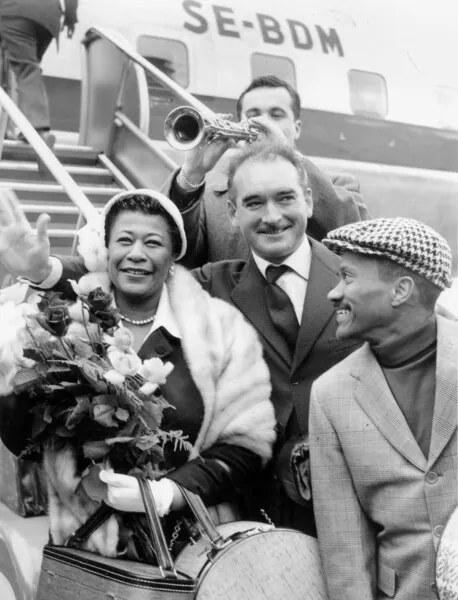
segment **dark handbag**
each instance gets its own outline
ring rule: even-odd
[[[46,545],[44,549],[41,572],[36,600],[106,600],[112,598],[118,600],[166,600],[195,598],[196,581],[185,574],[176,571],[168,548],[149,485],[145,478],[138,478],[145,508],[148,531],[156,555],[158,566],[126,560],[108,558],[89,552],[74,548],[86,540],[113,512],[104,505],[67,541],[66,547]]]

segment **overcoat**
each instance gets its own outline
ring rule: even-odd
[[[200,394],[203,406],[203,416],[198,433],[188,457],[190,461],[218,444],[232,445],[234,455],[239,447],[249,450],[261,459],[258,464],[264,464],[270,459],[275,438],[274,410],[269,399],[271,389],[268,369],[262,356],[262,348],[254,330],[234,307],[206,293],[190,274],[182,267],[176,265],[173,279],[167,284],[170,306],[178,327],[183,354],[192,379]],[[80,489],[81,475],[73,448],[68,447],[45,451],[44,462],[48,486],[50,526],[53,542],[60,545],[96,510],[98,503],[89,499]],[[89,538],[87,548],[108,556],[115,556],[118,538],[117,518],[112,517]],[[20,437],[20,408],[14,402],[9,412],[5,402],[0,408],[0,434],[6,445],[14,450],[15,438]],[[148,358],[148,335],[138,353],[143,359]],[[186,435],[185,423],[182,429]]]
[[[457,504],[457,409],[458,323],[438,316],[438,325],[435,399],[430,452],[425,458],[388,386],[381,368],[367,343],[317,380],[312,389],[310,433],[312,480],[319,543],[331,600],[379,600],[390,598],[397,600],[436,599],[435,562],[437,548],[445,523]]]
[[[60,30],[60,26],[62,11],[59,0],[0,0],[0,19],[2,16],[9,17],[20,17],[32,20],[44,27],[51,33],[53,37],[58,38]],[[70,11],[72,14],[76,14],[78,0],[65,0],[66,11]]]

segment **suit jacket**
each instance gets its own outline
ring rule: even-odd
[[[296,349],[292,356],[286,342],[275,328],[267,309],[264,291],[266,282],[252,258],[247,261],[237,260],[211,263],[193,271],[194,276],[211,295],[222,299],[238,308],[258,332],[263,348],[264,358],[269,368],[272,387],[272,400],[276,414],[278,439],[274,451],[274,459],[260,481],[253,482],[253,499],[248,509],[253,517],[259,520],[259,506],[263,507],[276,524],[298,528],[310,534],[316,533],[311,504],[305,508],[289,499],[277,474],[279,470],[285,471],[283,461],[289,471],[288,441],[308,434],[308,421],[310,390],[315,379],[354,350],[356,346],[354,342],[340,342],[335,339],[336,326],[333,306],[327,299],[327,292],[337,284],[339,258],[318,242],[310,239],[312,256],[306,296]],[[73,293],[66,279],[78,279],[84,272],[81,259],[61,257],[65,269],[57,288],[67,294]]]
[[[54,37],[58,38],[60,30],[60,24],[62,12],[59,0],[0,0],[0,17],[20,17],[32,20],[46,28]],[[74,19],[76,22],[76,13],[78,0],[65,0],[65,5],[66,13],[74,15]]]
[[[441,532],[449,516],[457,504],[457,365],[458,323],[438,316],[438,334],[435,401],[429,457],[425,458],[387,384],[383,372],[367,344],[318,379],[313,387],[310,420],[310,436],[313,492],[320,548],[331,600],[364,600],[392,598],[399,600],[435,599],[435,556]]]
[[[274,327],[267,308],[264,290],[267,283],[251,257],[248,261],[223,261],[219,263],[210,263],[193,272],[202,285],[211,295],[219,297],[236,306],[255,327],[260,337],[264,350],[264,357],[269,368],[272,386],[272,400],[276,413],[278,438],[270,475],[256,484],[263,507],[277,525],[294,527],[311,534],[315,533],[313,515],[311,505],[305,508],[291,501],[279,481],[279,471],[285,472],[285,460],[289,471],[289,441],[308,435],[309,400],[311,387],[316,378],[348,355],[356,346],[354,342],[340,342],[335,339],[336,326],[333,307],[326,297],[329,290],[335,286],[338,280],[337,271],[340,259],[318,242],[310,239],[312,256],[309,278],[296,349],[292,355],[286,342]]]
[[[207,174],[205,187],[202,194],[193,201],[191,205],[182,211],[187,238],[192,241],[182,262],[187,268],[196,268],[210,262],[234,259],[249,259],[249,248],[239,229],[232,224],[228,212],[227,173],[231,157],[225,155],[211,172]],[[304,162],[313,196],[314,214],[308,223],[307,234],[319,241],[331,230],[345,224],[369,218],[369,214],[360,193],[358,181],[351,175],[336,175],[330,178],[304,157]],[[161,190],[180,207],[181,203],[174,192],[173,185],[178,170],[167,179]]]

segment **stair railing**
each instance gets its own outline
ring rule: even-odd
[[[118,33],[104,28],[95,27],[88,30],[83,41],[84,51],[82,73],[82,99],[80,129],[80,144],[88,145],[105,154],[139,187],[160,188],[166,178],[176,167],[176,163],[156,145],[149,136],[150,110],[146,75],[160,83],[161,87],[172,93],[181,104],[192,106],[198,110],[209,115],[215,114],[207,107],[132,48],[131,44]]]
[[[97,210],[68,173],[25,116],[2,88],[0,88],[0,106],[7,114],[32,147],[38,158],[41,160],[57,182],[61,185],[70,199],[77,207],[86,220],[90,219],[98,214]]]

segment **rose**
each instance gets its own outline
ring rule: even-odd
[[[125,327],[121,325],[118,329],[115,330],[112,336],[106,335],[104,337],[104,341],[110,345],[108,351],[114,350],[116,349],[125,351],[129,351],[132,347],[133,343],[133,335],[131,331]]]
[[[72,321],[69,326],[66,333],[65,337],[71,341],[78,340],[86,342],[90,342],[93,340],[98,340],[98,329],[96,325],[89,323],[85,325],[83,323],[76,321]]]
[[[24,305],[16,306],[13,301],[8,301],[0,305],[0,395],[6,395],[12,391],[14,378],[19,368],[19,364],[23,356],[23,346],[27,339],[26,330],[26,319],[24,313]]]
[[[108,293],[111,288],[111,281],[107,272],[103,271],[104,272],[94,272],[88,273],[82,277],[77,282],[74,280],[68,280],[73,290],[77,296],[88,296],[90,292],[100,287],[103,290]]]
[[[119,372],[125,376],[133,376],[137,374],[141,365],[141,360],[136,353],[132,350],[125,352],[115,349],[107,352],[109,360],[114,368]]]
[[[89,321],[90,315],[88,308],[79,300],[68,307],[69,315],[73,322],[77,322],[81,324],[87,323]]]
[[[64,335],[71,320],[69,313],[67,304],[61,299],[61,294],[59,293],[51,292],[43,296],[38,305],[38,309],[42,312],[37,316],[37,320],[42,327],[57,337],[61,337]]]
[[[91,312],[91,316],[90,321],[94,323],[96,321],[104,331],[114,328],[119,320],[118,312],[114,309],[109,310],[99,310],[95,312]]]
[[[156,390],[158,386],[165,383],[167,377],[174,368],[173,364],[170,362],[164,363],[161,359],[154,357],[144,361],[139,370],[139,373],[147,382],[140,387],[139,391],[145,394],[151,394]]]
[[[71,320],[69,314],[67,306],[63,305],[53,305],[55,306],[50,306],[44,311],[42,315],[37,316],[37,320],[43,328],[52,334],[58,337],[62,337],[65,333]]]
[[[20,368],[22,360],[24,360],[22,352],[23,352],[22,347],[18,340],[8,346],[2,346],[0,349],[0,395],[6,395],[12,392],[14,388],[14,379]]]
[[[22,345],[26,338],[26,318],[24,312],[27,313],[26,305],[22,305],[16,306],[11,300],[0,306],[0,351],[4,348],[6,352],[11,354],[15,358],[22,355]]]
[[[114,369],[110,370],[104,374],[104,378],[111,383],[119,385],[123,383],[126,376],[135,376],[141,366],[141,360],[136,353],[132,350],[125,352],[111,346],[107,351],[107,355]]]
[[[111,306],[112,302],[112,298],[111,294],[106,293],[100,286],[88,293],[87,302],[91,311],[95,312],[104,310]]]

